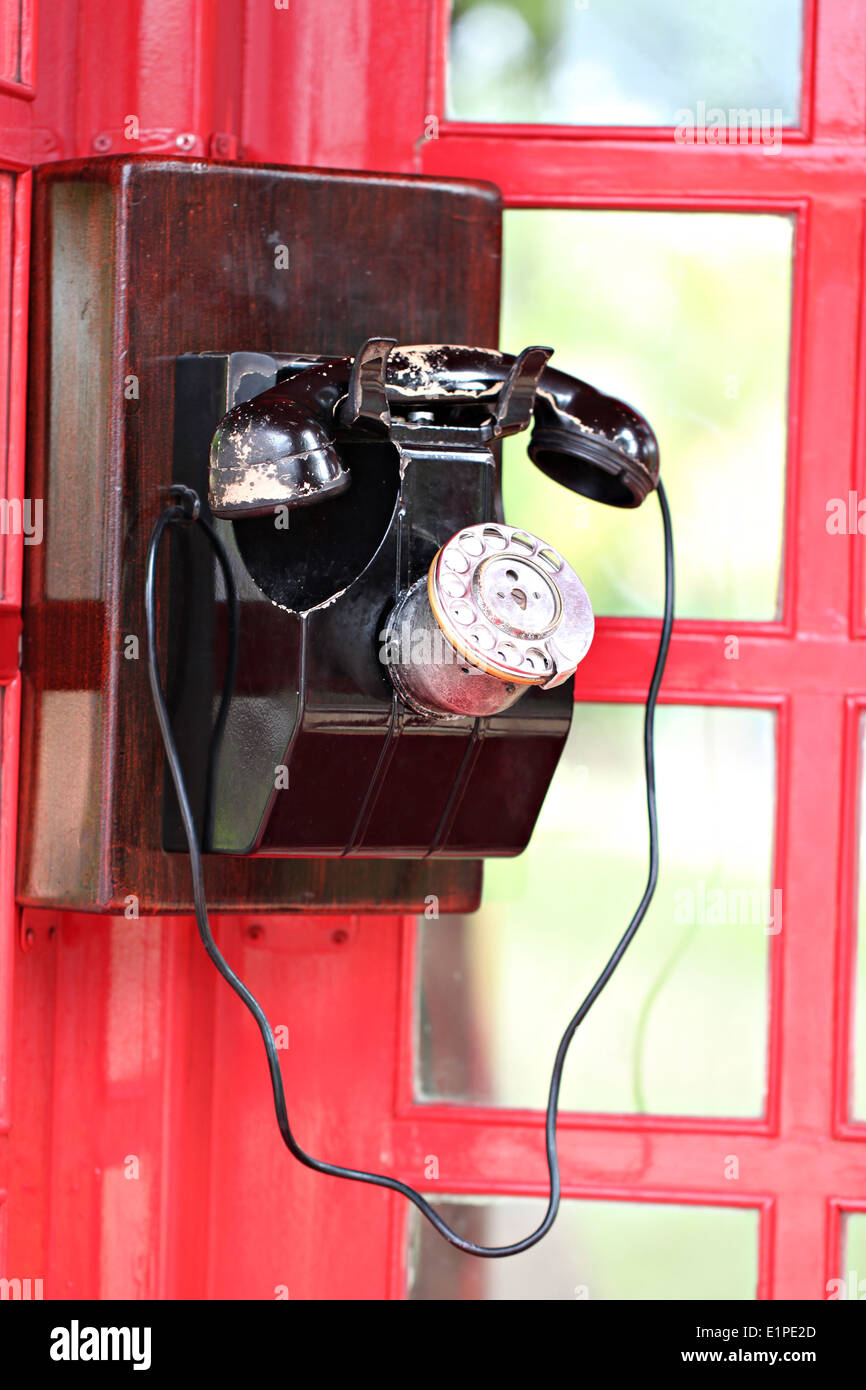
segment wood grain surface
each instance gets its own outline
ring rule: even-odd
[[[492,186],[403,177],[252,167],[142,156],[47,165],[36,174],[32,278],[28,497],[44,499],[44,544],[27,548],[24,616],[24,684],[18,894],[23,903],[110,912],[177,912],[192,907],[187,857],[160,848],[163,759],[147,681],[143,600],[144,559],[150,531],[171,481],[175,358],[181,353],[214,350],[350,352],[370,333],[410,342],[452,341],[496,345],[498,327],[501,201]],[[204,866],[210,904],[223,910],[420,910],[434,893],[441,911],[472,911],[480,898],[481,866],[477,861],[247,859],[209,855]]]

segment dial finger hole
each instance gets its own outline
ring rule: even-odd
[[[496,652],[497,659],[503,664],[513,667],[518,668],[523,665],[523,656],[516,646],[510,643],[501,643]]]
[[[535,542],[528,534],[520,531],[514,531],[511,537],[511,545],[526,554],[531,554],[535,547]]]
[[[441,589],[445,596],[449,598],[459,598],[463,596],[466,590],[466,582],[454,573],[444,575],[441,581]]]
[[[528,648],[526,655],[527,664],[535,671],[544,672],[549,670],[551,666],[551,660],[544,651],[536,647]]]
[[[483,535],[484,541],[487,547],[492,550],[497,551],[506,549],[508,542],[506,538],[498,528],[491,526],[484,528]]]
[[[450,570],[455,573],[461,574],[465,573],[469,570],[470,564],[469,559],[456,548],[445,552],[443,564]]]
[[[562,560],[553,550],[548,547],[540,550],[536,558],[542,565],[549,569],[551,573],[557,573],[562,566]]]

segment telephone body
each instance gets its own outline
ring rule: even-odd
[[[235,688],[214,767],[211,734],[227,651],[225,597],[209,550],[184,533],[172,537],[168,685],[172,718],[204,847],[214,854],[415,859],[514,855],[526,846],[564,745],[572,716],[574,671],[592,642],[593,613],[582,583],[555,548],[504,520],[497,441],[532,425],[528,453],[540,470],[571,490],[618,508],[638,506],[658,482],[658,449],[652,429],[636,410],[547,365],[552,350],[533,346],[518,355],[459,345],[399,346],[393,339],[369,338],[354,356],[237,352],[188,354],[177,359],[174,479],[196,490],[227,549],[240,602],[240,640]],[[166,778],[163,825],[166,850],[186,849],[170,779]]]

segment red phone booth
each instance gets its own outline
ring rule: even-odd
[[[866,4],[858,0],[733,5],[724,25],[684,4],[591,6],[500,0],[322,0],[24,4],[2,6],[0,173],[3,491],[0,620],[0,1267],[5,1295],[56,1299],[843,1298],[866,1296],[866,947],[861,920],[864,675],[864,220]],[[156,737],[124,686],[130,632],[99,586],[133,531],[86,501],[122,437],[136,442],[125,496],[155,477],[170,444],[169,403],[145,396],[152,365],[181,351],[171,328],[208,299],[206,351],[351,352],[355,344],[279,341],[281,299],[262,318],[250,263],[258,244],[299,274],[324,244],[347,247],[338,308],[349,322],[361,303],[393,304],[393,317],[368,331],[506,348],[553,342],[556,365],[640,406],[656,428],[678,547],[678,620],[661,698],[658,751],[662,872],[657,898],[631,954],[571,1048],[558,1123],[564,1207],[548,1241],[511,1261],[475,1261],[444,1244],[397,1195],[306,1172],[279,1143],[257,1028],[211,969],[197,938],[184,869],[158,884],[143,850],[160,793],[156,761],[129,768],[113,743],[125,721]],[[595,644],[577,675],[572,733],[526,853],[486,863],[480,912],[476,860],[422,860],[398,891],[385,870],[250,867],[214,870],[214,930],[222,952],[262,1002],[276,1031],[292,1120],[305,1148],[330,1161],[392,1174],[422,1190],[468,1238],[504,1243],[532,1228],[547,1197],[542,1114],[556,1040],[633,912],[646,876],[640,720],[658,642],[662,592],[661,531],[651,505],[623,515],[566,496],[528,467],[520,439],[504,443],[505,515],[550,540],[583,577],[597,614]],[[238,197],[147,234],[147,163],[185,172],[261,165],[307,169],[322,198],[303,224]],[[83,224],[80,275],[68,246],[47,247],[48,208],[99,182],[102,160],[114,210]],[[31,496],[44,430],[105,418],[104,448],[59,454],[54,494]],[[354,191],[335,204],[324,170],[374,179],[381,218]],[[175,299],[138,362],[142,318],[169,284]],[[225,298],[209,302],[207,237],[226,252],[210,277]],[[414,221],[393,190],[415,203],[415,175],[429,200]],[[31,738],[33,692],[39,692],[42,742]]]

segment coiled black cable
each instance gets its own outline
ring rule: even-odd
[[[465,1239],[452,1229],[420,1193],[396,1178],[332,1164],[312,1157],[297,1143],[290,1126],[278,1054],[272,1030],[260,1004],[222,956],[212,935],[208,918],[201,851],[160,678],[157,649],[155,573],[160,542],[168,525],[197,522],[209,540],[224,577],[230,612],[229,670],[233,678],[237,655],[237,596],[228,556],[218,534],[199,513],[198,498],[189,489],[179,490],[180,500],[173,501],[156,521],[149,544],[146,567],[145,598],[149,677],[155,709],[186,835],[191,869],[196,919],[201,940],[213,964],[251,1012],[261,1032],[267,1056],[279,1130],[290,1153],[306,1167],[323,1174],[391,1189],[409,1199],[444,1238],[463,1252],[490,1259],[519,1254],[537,1244],[552,1227],[560,1206],[561,1188],[556,1140],[556,1125],[563,1066],[575,1032],[611,978],[645,916],[656,887],[659,865],[654,746],[655,711],[671,638],[674,607],[674,559],[671,517],[664,488],[659,482],[658,493],[664,532],[665,591],[663,617],[658,650],[645,708],[644,754],[649,835],[649,872],[643,896],[623,936],[565,1030],[557,1050],[550,1083],[545,1126],[546,1151],[550,1182],[549,1207],[537,1228],[523,1239],[505,1246],[487,1247]],[[222,730],[229,691],[228,671],[216,728]],[[211,754],[217,751],[212,737]]]

